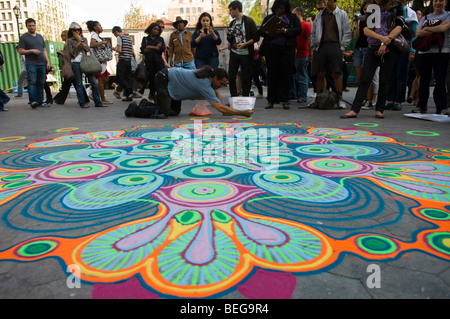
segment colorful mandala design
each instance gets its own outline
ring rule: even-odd
[[[260,269],[289,273],[316,273],[337,265],[344,254],[353,254],[367,260],[387,261],[399,258],[408,251],[418,250],[450,262],[450,150],[428,148],[414,144],[402,144],[391,138],[360,130],[306,127],[290,123],[267,125],[248,123],[204,123],[200,125],[160,126],[143,125],[124,130],[65,135],[54,139],[35,142],[23,148],[0,152],[0,204],[3,227],[17,234],[34,235],[0,252],[0,261],[32,262],[46,258],[57,258],[67,265],[79,265],[81,280],[92,283],[115,283],[137,277],[148,287],[161,294],[180,297],[208,297],[228,292]],[[399,238],[387,235],[385,229],[398,225],[404,230]]]

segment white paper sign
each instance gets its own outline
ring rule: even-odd
[[[245,110],[254,109],[256,98],[254,97],[230,97],[229,99],[230,107],[237,110]]]

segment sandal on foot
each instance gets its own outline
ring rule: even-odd
[[[353,118],[357,118],[357,114],[355,115],[350,115],[342,114],[344,115],[340,115],[340,118],[346,119]]]

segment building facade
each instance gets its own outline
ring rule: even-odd
[[[220,4],[219,0],[169,0],[168,17],[169,20],[174,21],[177,16],[180,16],[189,22],[189,26],[195,26],[201,13],[206,12],[210,13],[213,19],[214,25],[221,25],[216,22],[220,20],[219,15],[220,8]]]
[[[56,41],[60,41],[60,34],[62,30],[66,29],[69,21],[70,0],[0,0],[0,42],[17,42],[19,35],[27,32],[24,21],[28,18],[33,18],[37,23],[37,32],[43,35],[46,40]],[[17,7],[19,10],[15,12]]]

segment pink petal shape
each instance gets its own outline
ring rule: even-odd
[[[156,299],[160,296],[144,288],[136,277],[134,277],[125,282],[116,284],[94,284],[94,288],[92,294],[92,299]]]
[[[296,285],[296,280],[295,276],[289,273],[283,273],[266,271],[258,268],[253,276],[243,284],[237,286],[237,290],[245,297],[251,299],[291,299]]]

